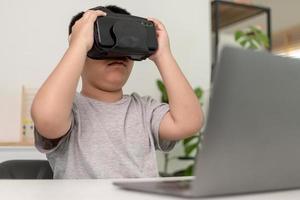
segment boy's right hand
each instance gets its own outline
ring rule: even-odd
[[[99,16],[106,16],[106,13],[102,11],[98,10],[87,10],[80,19],[76,21],[72,28],[72,32],[69,37],[69,46],[79,46],[83,48],[87,52],[92,48],[94,40],[94,23]]]

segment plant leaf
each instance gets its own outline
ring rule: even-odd
[[[186,156],[180,156],[178,157],[177,158],[177,159],[182,160],[187,160],[188,161],[193,160],[196,158],[191,156],[190,157]]]
[[[259,47],[252,41],[254,40],[250,40],[249,42],[250,44],[249,48],[252,49],[257,49]]]
[[[203,95],[203,90],[199,87],[198,87],[194,89],[194,92],[198,99],[201,99]]]
[[[269,48],[269,41],[268,36],[262,33],[263,34],[258,34],[258,37],[260,41],[261,41],[265,48]]]
[[[173,172],[172,176],[174,177],[175,176],[176,177],[181,176],[185,176],[185,171],[186,170],[183,169]]]
[[[192,141],[196,138],[199,138],[199,136],[192,136],[183,140],[183,144],[184,146],[191,142]]]
[[[162,81],[158,79],[156,82],[158,87],[161,92],[165,91],[166,90],[164,85]]]
[[[268,48],[269,46],[269,39],[268,37],[261,29],[254,26],[250,26],[249,28],[244,31],[238,30],[235,33],[235,41],[239,43],[242,47],[252,49],[257,49],[261,47]]]
[[[244,40],[240,42],[240,45],[244,47],[245,47],[246,43],[247,45],[248,40]]]
[[[241,38],[245,36],[245,33],[242,31],[239,30],[235,32],[235,41],[237,41]]]
[[[198,144],[199,143],[195,143],[187,146],[185,146],[185,150],[184,148],[185,151],[185,155],[187,156],[191,156],[190,155],[193,151],[197,150]]]
[[[156,82],[158,87],[161,92],[161,102],[168,103],[168,97],[166,89],[163,82],[161,80],[157,80]]]
[[[193,172],[194,164],[193,164],[189,166],[184,170],[184,176],[192,176],[193,174]]]

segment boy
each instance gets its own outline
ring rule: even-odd
[[[190,136],[200,130],[203,120],[203,116],[199,102],[191,87],[180,70],[171,52],[167,33],[162,23],[155,19],[148,19],[153,21],[156,27],[158,43],[158,49],[150,58],[156,65],[161,75],[167,89],[169,100],[169,105],[160,103],[150,97],[141,97],[137,94],[123,95],[122,87],[126,82],[133,66],[133,61],[125,58],[121,59],[94,60],[87,57],[87,53],[93,44],[93,25],[97,17],[107,15],[101,10],[89,10],[74,17],[69,28],[69,46],[61,60],[37,93],[33,102],[31,112],[35,127],[35,144],[38,150],[46,154],[54,173],[54,178],[113,178],[154,177],[158,176],[155,150],[170,151],[174,146],[176,141]],[[106,6],[110,11],[129,15],[127,11],[116,6]],[[76,89],[80,76],[82,77],[82,89],[80,93],[76,93]]]

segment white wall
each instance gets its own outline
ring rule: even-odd
[[[269,7],[271,8],[272,16],[272,26],[273,32],[277,32],[300,24],[299,20],[300,16],[299,8],[300,6],[300,1],[298,0],[286,0],[282,1],[278,0],[253,0],[253,4]]]
[[[173,52],[184,73],[190,82],[194,87],[200,86],[207,90],[209,87],[210,68],[209,19],[209,0],[203,0],[178,1],[168,0],[151,0],[153,1],[140,0],[120,1],[122,0],[100,1],[92,0],[88,1],[76,0],[66,0],[62,1],[56,0],[49,1],[31,0],[24,1],[12,0],[0,0],[0,22],[1,26],[0,37],[0,72],[1,76],[0,81],[0,141],[18,141],[19,137],[20,129],[21,88],[22,84],[32,87],[39,87],[59,61],[68,45],[67,40],[67,29],[70,18],[76,13],[99,5],[99,1],[102,5],[114,4],[127,8],[132,14],[142,16],[153,16],[163,21],[167,28],[169,33]],[[147,61],[136,62],[133,72],[130,79],[124,89],[126,93],[135,91],[144,95],[148,94],[159,99],[159,92],[155,85],[155,80],[160,77],[157,69],[151,62]]]

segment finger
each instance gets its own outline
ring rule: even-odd
[[[91,14],[87,20],[93,23],[95,22],[97,18],[102,16],[106,16],[106,13],[105,13],[101,11],[102,12],[96,12],[92,14]]]
[[[148,20],[153,22],[156,28],[158,28],[160,30],[164,29],[164,25],[161,23],[163,22],[161,22],[157,19],[150,17],[149,16]]]
[[[100,10],[88,10],[84,13],[83,18],[84,19],[91,19],[89,18],[93,19],[97,18],[99,16],[106,16],[106,13]]]
[[[106,13],[100,10],[88,10],[85,12],[83,17],[88,18],[91,16],[105,16],[106,14]]]
[[[90,14],[91,16],[92,10],[88,10],[86,11],[85,11],[82,17],[84,19],[85,19],[89,18]]]
[[[107,13],[101,10],[95,10],[94,14],[97,16],[106,16],[107,14]]]

